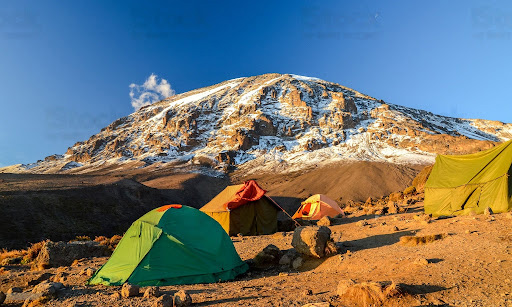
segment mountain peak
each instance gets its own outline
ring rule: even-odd
[[[385,161],[396,163],[432,163],[436,153],[464,153],[491,147],[497,142],[512,139],[512,125],[482,120],[468,120],[440,116],[428,112],[387,103],[338,84],[311,77],[289,74],[272,73],[257,76],[232,79],[207,87],[176,95],[142,108],[126,117],[117,120],[86,141],[77,143],[68,149],[66,154],[34,164],[18,167],[19,171],[42,172],[86,172],[97,167],[138,162],[147,165],[158,163],[166,166],[187,165],[205,166],[223,172],[235,167],[255,171],[274,171],[283,172],[335,162],[360,160]]]

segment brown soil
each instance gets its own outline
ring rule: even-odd
[[[298,271],[277,266],[266,270],[252,269],[234,281],[220,283],[162,287],[163,293],[173,293],[180,289],[188,290],[196,306],[301,306],[308,303],[329,301],[334,306],[353,306],[336,297],[336,286],[341,279],[352,279],[356,282],[393,282],[407,285],[403,288],[411,294],[390,298],[383,306],[508,306],[512,304],[511,282],[512,266],[511,250],[512,246],[512,219],[510,214],[500,214],[489,217],[482,215],[436,219],[429,223],[414,217],[421,211],[423,203],[419,202],[402,214],[382,216],[353,215],[340,220],[341,224],[330,227],[335,241],[342,246],[340,254],[324,259],[308,259]],[[142,296],[114,301],[110,296],[121,287],[84,286],[87,277],[78,274],[86,267],[98,268],[108,259],[104,257],[80,261],[77,267],[59,268],[69,274],[65,283],[66,289],[60,292],[57,297],[48,302],[46,306],[68,306],[73,303],[77,306],[147,306],[153,301]],[[274,244],[284,251],[291,248],[292,232],[263,236],[234,237],[233,242],[243,260],[251,259],[268,244]],[[56,274],[58,269],[49,269],[42,271],[29,271],[27,267],[9,266],[0,276],[0,291],[6,291],[9,287],[18,286],[28,291],[27,282],[44,273]],[[402,236],[425,236],[447,232],[447,237],[425,244],[409,246],[399,243]],[[357,221],[367,219],[368,226],[358,226]],[[428,264],[421,264],[417,258],[427,259]],[[305,295],[306,290],[311,290],[313,295]],[[7,306],[21,306],[10,302]]]

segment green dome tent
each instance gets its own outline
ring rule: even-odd
[[[509,211],[512,207],[512,160],[512,140],[491,149],[469,155],[438,155],[431,173],[425,185],[425,198],[424,205],[425,213],[436,216],[445,215],[463,215],[472,212],[479,214],[484,212],[485,208],[489,207],[496,213]]]
[[[178,205],[168,205],[150,211],[132,224],[125,234],[110,258],[88,281],[87,284],[120,285],[126,282],[142,286],[156,285],[160,286],[182,284],[209,283],[233,279],[238,275],[247,271],[248,267],[239,257],[230,238],[219,224],[203,212],[190,207]]]

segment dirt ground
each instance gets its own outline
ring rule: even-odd
[[[297,270],[277,266],[264,270],[253,269],[233,281],[219,283],[161,287],[162,292],[171,294],[180,289],[186,289],[191,295],[195,306],[302,306],[308,303],[330,302],[332,306],[349,306],[336,296],[336,287],[340,280],[350,278],[357,282],[374,281],[391,281],[408,285],[411,294],[387,301],[386,306],[512,306],[512,258],[511,254],[512,238],[512,215],[508,213],[503,214],[453,217],[444,219],[435,219],[428,223],[419,218],[423,204],[419,202],[408,209],[406,213],[381,216],[355,214],[341,220],[339,225],[330,226],[333,239],[341,248],[341,253],[324,259],[309,259]],[[46,306],[149,306],[154,299],[138,297],[115,300],[110,296],[121,287],[84,286],[87,277],[79,274],[85,267],[99,268],[108,258],[96,258],[82,261],[75,267],[54,268],[41,271],[31,271],[26,267],[15,266],[5,267],[0,277],[0,291],[6,291],[14,285],[28,290],[27,282],[45,273],[56,274],[59,270],[66,273],[65,289],[59,292],[57,297],[48,302]],[[282,250],[291,249],[292,232],[263,236],[232,237],[234,244],[243,261],[251,259],[268,244],[274,244]],[[447,237],[425,245],[407,246],[400,243],[400,237],[411,235],[419,236],[446,233]],[[428,264],[417,264],[419,258],[427,259]],[[21,303],[10,302],[5,306],[21,306]],[[360,220],[366,220],[369,225],[361,226]],[[311,290],[313,295],[305,295],[306,290]]]

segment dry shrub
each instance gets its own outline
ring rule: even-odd
[[[448,236],[447,235],[446,233],[442,233],[444,234],[435,234],[423,236],[402,236],[400,239],[400,243],[403,245],[415,246],[418,245],[425,244],[433,242],[437,240],[440,240]]]
[[[96,242],[101,243],[99,244],[104,245],[103,243],[107,241],[109,241],[109,239],[107,237],[103,236],[96,236],[94,240]]]
[[[351,305],[360,306],[381,306],[384,302],[390,298],[399,296],[403,293],[397,284],[393,283],[363,282],[364,283],[355,284],[347,288],[345,292],[341,297],[345,300],[351,302]]]
[[[25,255],[27,251],[23,250],[15,250],[9,251],[5,249],[2,249],[0,252],[0,263],[1,263],[6,259],[21,257]]]
[[[23,258],[23,263],[27,264],[35,260],[39,254],[42,248],[49,240],[44,240],[46,241],[41,241],[33,244],[29,247],[26,254]]]
[[[85,236],[86,235],[82,236],[76,236],[75,239],[70,240],[70,242],[83,241],[91,241],[91,238],[89,236]]]

